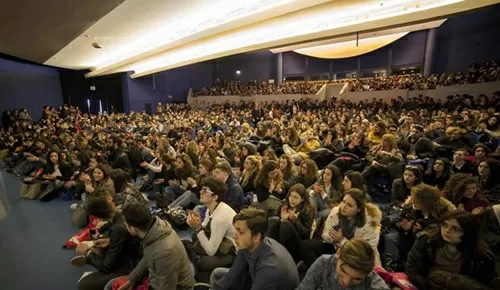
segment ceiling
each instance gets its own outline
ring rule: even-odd
[[[131,77],[135,78],[172,68],[229,55],[264,49],[281,48],[294,44],[302,44],[321,39],[338,39],[344,37],[353,37],[357,32],[368,33],[393,29],[445,18],[454,14],[500,2],[492,0],[247,0],[243,1],[221,0],[91,0],[84,1],[66,0],[33,1],[20,0],[16,1],[4,1],[0,14],[2,21],[0,28],[0,52],[24,59],[53,66],[74,69],[91,69],[86,77],[91,77],[126,71],[134,71]],[[376,47],[388,41],[385,36],[383,41],[377,41],[369,47]],[[401,29],[391,38],[410,32]],[[103,49],[96,49],[92,45],[96,41]],[[311,45],[299,49],[307,50]],[[325,53],[332,49],[324,49]]]
[[[13,1],[5,0],[0,3],[0,18],[3,22],[0,26],[0,52],[9,55],[35,62],[43,63],[63,49],[76,38],[115,8],[126,0],[50,0],[46,1],[18,0]]]
[[[436,28],[442,25],[447,19],[440,19],[416,24],[402,25],[397,27],[353,34],[344,35],[321,40],[317,40],[298,44],[294,44],[272,49],[269,51],[276,53],[292,51],[312,57],[332,59],[347,58],[362,55],[371,52],[387,45],[397,40],[411,32]]]

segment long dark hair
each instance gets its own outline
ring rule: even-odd
[[[460,252],[468,254],[472,256],[485,256],[488,248],[485,242],[481,239],[480,234],[480,227],[477,220],[476,216],[470,213],[466,212],[462,210],[451,210],[442,215],[440,219],[441,223],[448,220],[456,219],[460,226],[463,230],[463,236],[461,237],[461,241],[457,248]],[[440,229],[436,234],[430,237],[433,244],[437,247],[443,247],[446,243],[441,235]]]
[[[289,203],[289,197],[292,192],[296,192],[297,193],[301,196],[303,200],[300,206],[300,212],[309,212],[314,211],[314,208],[310,201],[310,199],[307,190],[304,185],[300,184],[295,184],[289,189],[285,200],[285,204],[290,208],[292,207]]]
[[[364,179],[361,173],[360,173],[356,171],[348,171],[345,175],[351,182],[351,189],[358,189],[362,191],[362,192],[366,192],[366,187]]]
[[[48,172],[53,173],[55,170],[55,166],[50,159],[50,157],[52,153],[56,153],[58,156],[58,165],[59,167],[62,162],[62,160],[60,152],[56,150],[51,150],[48,152],[47,159],[47,168]]]
[[[356,226],[360,228],[364,226],[366,222],[366,202],[367,204],[366,194],[359,189],[352,188],[352,189],[346,191],[344,195],[344,197],[348,195],[356,202],[357,208],[360,210],[357,214]],[[339,210],[338,215],[340,220],[341,215],[341,211]]]
[[[343,190],[342,184],[343,178],[342,174],[340,170],[336,165],[330,164],[322,171],[321,178],[321,182],[324,184],[323,178],[324,170],[328,169],[332,172],[331,183],[332,188],[336,191],[342,194]]]

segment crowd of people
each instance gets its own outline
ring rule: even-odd
[[[483,65],[473,64],[466,74],[460,72],[449,74],[444,73],[440,75],[433,74],[427,78],[420,74],[400,75],[396,75],[383,77],[365,78],[354,79],[349,81],[349,91],[353,92],[368,91],[395,90],[432,90],[439,86],[447,86],[500,81],[500,67],[496,61],[488,62]]]
[[[265,95],[297,94],[312,95],[317,93],[318,91],[326,82],[284,82],[278,86],[273,83],[269,83],[264,81],[259,83],[255,82],[251,82],[246,85],[238,81],[218,81],[210,88],[206,88],[206,87],[194,92],[194,96],[224,96],[237,95],[242,96]]]
[[[54,109],[46,106],[41,120],[33,122],[24,114],[7,112],[0,135],[1,157],[8,171],[21,177],[21,197],[46,201],[58,198],[72,200],[73,224],[79,227],[92,226],[92,242],[77,244],[74,265],[92,265],[97,270],[78,281],[78,289],[189,289],[206,286],[215,289],[388,289],[499,289],[500,243],[500,168],[498,97],[451,96],[445,104],[425,98],[387,103],[377,100],[356,104],[349,102],[302,100],[276,103],[208,105],[166,104],[159,114],[131,113],[88,115],[69,105]],[[181,240],[176,231],[192,228],[192,240]]]

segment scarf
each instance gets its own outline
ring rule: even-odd
[[[343,216],[340,216],[339,222],[343,232],[344,237],[349,240],[353,238],[354,236],[355,231],[357,222],[357,217],[353,218],[350,220]]]

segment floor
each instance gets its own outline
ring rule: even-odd
[[[71,215],[70,202],[57,199],[46,203],[35,200],[27,200],[19,198],[20,178],[0,170],[0,289],[7,290],[30,289],[30,290],[61,289],[68,290],[77,289],[77,282],[84,272],[94,270],[89,265],[81,268],[75,267],[70,264],[70,259],[75,255],[74,250],[62,249],[64,242],[79,230],[71,225]],[[189,232],[180,232],[181,239],[191,237]]]

